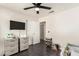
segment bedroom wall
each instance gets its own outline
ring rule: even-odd
[[[21,13],[7,8],[2,6],[0,6],[0,55],[3,55],[4,53],[4,40],[6,37],[8,33],[12,33],[16,35],[17,36],[19,36],[19,33],[21,35],[25,35],[27,36],[29,35],[26,35],[26,31],[27,30],[11,30],[9,29],[10,25],[10,20],[20,21],[21,22],[25,22],[27,25],[28,26],[29,26],[29,23],[28,24],[26,22],[27,19],[28,21],[29,22],[32,20],[35,20],[32,22],[36,23],[35,22],[38,24],[36,27],[40,27],[39,26],[38,20],[37,22],[35,21],[36,19],[32,18],[28,18],[28,16],[25,16],[25,15]],[[34,27],[36,25],[32,26],[35,28],[33,32],[37,34],[38,36],[34,35],[36,36],[32,36],[34,37],[34,44],[37,43],[39,43],[39,37],[38,38],[39,35],[38,31],[37,33],[34,31],[39,29]],[[31,34],[33,29],[32,27],[31,30],[32,31],[27,31],[27,32]],[[30,37],[31,36],[29,36],[29,37]],[[30,45],[30,42],[29,43]],[[30,20],[30,21],[29,21],[29,20]]]
[[[51,42],[57,43],[61,45],[61,47],[65,47],[65,45],[67,45],[69,43],[74,44],[78,44],[79,46],[79,7],[75,7],[77,8],[74,8],[67,10],[57,13],[51,14],[49,16],[45,17],[39,19],[40,22],[45,21],[46,21],[46,37],[49,36],[51,36],[53,39],[53,41]],[[51,32],[50,35],[48,33],[49,30]]]
[[[1,37],[0,42],[0,48],[1,46],[0,51],[0,55],[3,55],[4,53],[4,40],[7,36],[8,33],[12,33],[18,36],[19,36],[19,32],[21,34],[22,33],[26,33],[25,29],[24,31],[20,31],[20,32],[17,30],[10,30],[9,25],[10,27],[10,22],[9,24],[10,20],[14,20],[23,22],[27,22],[24,20],[27,18],[24,18],[24,15],[20,14],[17,12],[15,12],[6,8],[0,7],[0,36],[1,34],[0,39]]]

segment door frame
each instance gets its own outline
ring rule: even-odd
[[[40,30],[41,28],[41,23],[43,23],[44,25],[44,41],[46,38],[46,21],[41,21],[43,22],[40,22]],[[41,39],[41,29],[40,31],[40,41]]]

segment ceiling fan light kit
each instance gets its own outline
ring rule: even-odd
[[[39,8],[37,7],[36,6],[35,11],[39,11]]]

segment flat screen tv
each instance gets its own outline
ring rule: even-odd
[[[23,22],[14,21],[10,20],[10,30],[25,30],[25,23]]]

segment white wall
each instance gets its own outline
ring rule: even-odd
[[[21,36],[22,35],[26,35],[26,30],[19,30],[21,31],[17,30],[11,30],[9,29],[10,25],[9,21],[10,23],[10,20],[20,21],[21,22],[26,22],[26,20],[34,20],[33,18],[28,18],[28,16],[25,16],[25,15],[21,13],[7,8],[0,6],[0,55],[3,55],[4,53],[4,37],[5,39],[8,33],[12,33],[16,35],[17,36],[19,36],[19,32]],[[31,35],[33,31],[35,34],[38,34],[36,35],[34,35],[34,44],[37,43],[39,43],[39,34],[40,33],[36,32],[39,28],[39,22],[35,21],[33,21],[33,23],[31,25],[33,24],[33,29],[32,27],[30,33]],[[28,24],[27,24],[28,26],[30,25]],[[30,22],[31,21],[29,21],[29,22]],[[35,25],[34,26],[34,24],[35,24]],[[29,34],[29,31],[28,32]],[[33,36],[33,35],[32,34],[32,36]],[[29,44],[30,44],[30,43],[29,42]]]
[[[18,34],[18,30],[14,31],[16,30],[12,31],[14,30],[10,30],[9,26],[10,28],[10,20],[13,20],[22,22],[26,22],[25,18],[26,19],[24,16],[24,15],[18,13],[5,8],[1,8],[0,10],[1,12],[0,16],[1,14],[0,20],[1,18],[1,25],[0,23],[1,26],[2,38],[6,37],[6,34],[10,32],[11,34],[11,32],[15,32],[16,34],[14,35]],[[23,31],[22,30],[22,32],[23,32]]]
[[[24,19],[24,15],[18,13],[10,10],[9,9],[0,7],[0,39],[1,37],[0,42],[0,48],[1,46],[0,51],[0,55],[4,54],[4,40],[7,36],[8,33],[12,33],[18,36],[19,36],[19,32],[21,34],[22,33],[26,33],[26,31],[25,30],[20,32],[17,30],[12,31],[14,30],[10,30],[9,26],[10,28],[10,20],[14,20],[24,22],[26,22],[25,18],[26,19],[25,17]]]
[[[54,38],[54,40],[53,38],[54,43],[58,43],[59,44],[63,47],[68,43],[77,44],[79,45],[79,7],[75,7],[77,8],[73,8],[69,10],[63,11],[59,13],[51,14],[49,16],[42,18],[39,19],[40,22],[45,21],[46,21],[46,37],[49,36],[50,36]],[[47,31],[49,30],[52,32],[50,33],[52,34],[48,35]]]

